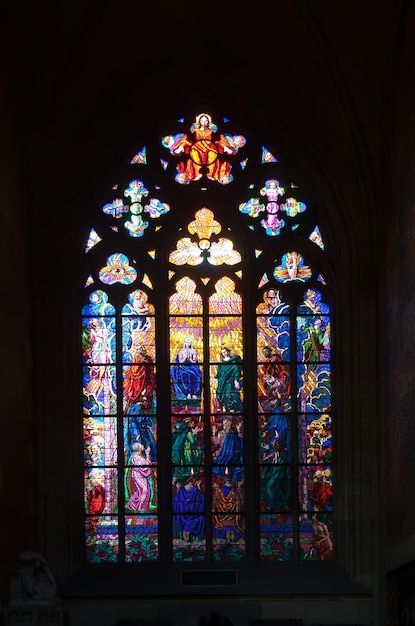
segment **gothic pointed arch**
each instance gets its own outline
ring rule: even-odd
[[[202,108],[193,113],[185,110],[179,119],[165,117],[152,137],[138,141],[97,205],[84,241],[82,325],[85,545],[87,563],[120,563],[227,564],[332,560],[335,553],[333,526],[332,391],[331,378],[332,275],[314,194],[300,186],[275,146],[246,124]]]

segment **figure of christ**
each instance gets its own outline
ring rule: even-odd
[[[222,184],[227,184],[232,180],[230,172],[232,167],[227,159],[220,158],[221,155],[227,154],[231,155],[236,154],[238,147],[231,144],[226,137],[218,133],[216,127],[212,122],[210,115],[202,113],[196,117],[195,123],[191,126],[190,133],[181,136],[179,140],[170,147],[171,153],[183,157],[179,163],[177,181],[183,185],[199,179],[204,175],[209,179],[218,181]]]

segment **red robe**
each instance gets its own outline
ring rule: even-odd
[[[126,410],[136,403],[140,403],[144,409],[150,409],[152,402],[153,394],[155,386],[155,377],[154,368],[149,357],[144,357],[139,355],[136,360],[129,368],[126,372],[124,382],[124,390],[126,401]]]
[[[104,497],[104,490],[101,484],[97,484],[89,490],[87,494],[88,509],[90,516],[91,525],[95,534],[97,533],[97,525],[99,517],[102,513],[104,509],[105,502]]]

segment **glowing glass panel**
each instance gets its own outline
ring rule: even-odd
[[[241,256],[239,252],[233,249],[233,244],[231,240],[226,238],[220,238],[216,241],[211,241],[212,236],[221,232],[221,225],[214,218],[213,212],[206,208],[196,211],[195,218],[188,226],[189,234],[198,236],[198,242],[194,241],[195,238],[185,237],[177,241],[176,249],[169,256],[169,261],[174,264],[179,265],[183,265],[188,264],[194,266],[200,265],[206,260],[213,265],[221,265],[223,264],[234,265],[241,261]]]
[[[82,313],[87,316],[108,315],[115,315],[115,309],[108,301],[108,296],[103,290],[98,290],[91,293],[89,297],[90,304],[86,305],[82,308]]]
[[[226,473],[233,482],[238,482],[243,478],[244,455],[244,424],[242,416],[224,414],[212,416],[211,425],[211,441],[212,449],[211,453],[212,473],[216,476],[222,476]]]
[[[290,217],[294,217],[298,214],[304,212],[306,209],[306,203],[298,201],[294,198],[291,197],[286,199],[285,203],[281,204],[281,210],[285,211],[286,215]]]
[[[137,442],[141,443],[148,452],[152,463],[157,462],[157,422],[156,417],[143,414],[137,415],[129,415],[124,418],[124,461],[126,464],[133,454],[133,450],[132,446]]]
[[[299,419],[299,462],[310,464],[329,464],[332,460],[332,440],[331,417],[328,413],[320,414],[300,414]]]
[[[177,562],[191,562],[204,561],[206,557],[205,498],[205,490],[203,469],[198,466],[184,468],[176,466],[173,472],[172,484],[173,528],[173,560]]]
[[[273,512],[290,510],[293,508],[292,501],[291,468],[288,462],[288,453],[280,445],[276,439],[273,447],[268,456],[273,460],[270,464],[265,465],[261,468],[260,475],[260,509],[263,513],[268,511]]]
[[[224,356],[223,349],[226,348],[234,355],[242,356],[243,345],[242,336],[243,338],[242,319],[240,316],[211,316],[209,319],[209,356],[211,362],[219,362]]]
[[[87,252],[101,241],[102,241],[101,237],[99,237],[98,233],[92,228],[89,234],[87,242],[85,248],[85,253],[88,253]]]
[[[162,138],[159,152],[142,147],[126,165],[106,204],[98,206],[98,230],[89,229],[83,251],[87,253],[102,240],[99,249],[83,255],[88,299],[82,309],[82,335],[84,499],[87,562],[94,563],[119,562],[140,563],[171,559],[178,564],[200,562],[234,563],[253,556],[263,561],[324,560],[332,559],[332,533],[331,340],[330,307],[325,301],[329,290],[317,261],[324,263],[324,245],[314,215],[316,208],[286,174],[284,166],[262,143],[250,146],[226,117],[216,124],[208,113],[200,113],[191,121],[184,117],[172,124],[171,134]],[[245,470],[248,459],[252,488],[245,494]],[[171,529],[171,542],[158,540],[161,529]],[[108,291],[92,289],[98,277]],[[254,283],[258,289],[256,306],[251,307]],[[249,511],[245,511],[245,497],[249,495]],[[238,186],[228,187],[235,175]],[[99,258],[101,247],[109,256]],[[205,205],[211,201],[216,213]]]
[[[118,561],[119,544],[118,535],[118,518],[115,516],[107,516],[95,514],[91,514],[86,520],[85,528],[86,540],[86,554],[87,562],[92,564],[101,563],[114,563]],[[86,494],[93,493],[88,486]],[[94,497],[92,494],[91,499],[91,508],[93,505]]]
[[[107,265],[102,268],[99,272],[99,277],[102,282],[109,285],[116,283],[126,284],[130,284],[137,278],[137,272],[133,267],[129,265],[129,259],[123,253],[116,253],[107,258]]]
[[[254,222],[259,222],[262,227],[268,236],[278,236],[284,228],[287,223],[282,214],[286,214],[290,221],[291,229],[298,227],[299,223],[292,224],[293,218],[306,211],[306,204],[292,197],[285,198],[285,189],[276,178],[272,178],[265,181],[264,186],[260,188],[256,187],[258,195],[247,200],[239,204],[239,211],[244,214],[248,215]],[[252,227],[252,223],[247,225]]]
[[[217,365],[210,368],[210,377],[211,411],[213,412],[234,413],[243,411],[243,366],[241,357],[237,354],[232,354],[227,348],[223,348],[222,353],[222,359]]]
[[[158,517],[144,516],[136,517],[138,516],[125,516],[126,527],[125,536],[125,558],[126,562],[133,563],[149,562],[157,560],[158,556]]]
[[[130,164],[147,164],[146,147],[144,147],[136,153],[132,158],[130,162]]]
[[[138,515],[147,514],[151,511],[157,511],[157,470],[151,459],[149,448],[145,448],[141,442],[136,442],[131,445],[132,453],[128,460],[128,465],[125,471],[125,508],[127,513],[132,513]]]
[[[260,525],[260,558],[264,561],[288,561],[293,559],[293,526],[292,515],[280,513],[276,514],[260,515],[259,523]]]
[[[261,162],[264,163],[274,163],[278,162],[278,159],[264,146],[262,146],[262,153]]]
[[[319,229],[317,225],[312,232],[309,237],[309,239],[323,250],[325,249],[325,248],[321,234]]]
[[[226,276],[217,281],[215,285],[215,292],[209,299],[209,313],[216,314],[226,313],[237,314],[242,314],[242,299],[240,295],[235,292],[235,281]]]
[[[224,467],[218,475],[213,474],[212,479],[213,504],[212,527],[213,559],[220,562],[245,560],[245,521],[244,508],[245,496],[243,467]]]
[[[102,208],[102,210],[105,214],[110,215],[118,219],[123,216],[122,215],[128,211],[128,206],[124,206],[124,200],[117,198],[110,203],[105,204]]]
[[[291,462],[292,458],[291,449],[292,444],[291,437],[291,414],[276,411],[269,414],[259,415],[258,441],[259,459],[260,463],[268,465],[274,463],[278,460],[281,462]]]
[[[234,179],[231,173],[232,167],[230,158],[238,152],[246,143],[246,139],[241,135],[220,134],[216,125],[208,113],[199,113],[191,125],[189,132],[166,136],[162,138],[162,145],[169,150],[170,154],[176,157],[176,168],[177,174],[175,180],[182,185],[186,185],[203,177],[224,185],[228,184]]]
[[[203,355],[203,321],[202,317],[170,317],[170,360],[172,365],[170,370],[171,382],[171,402],[173,411],[182,409],[194,411],[200,411],[202,407],[203,369],[199,363],[200,355]]]
[[[102,467],[107,462],[112,465],[117,463],[117,449],[105,450],[105,444],[106,434],[112,432],[116,432],[116,423],[114,417],[107,417],[85,416],[83,422],[84,456],[84,465],[87,467]]]
[[[322,560],[333,560],[332,516],[326,514],[314,513],[300,516],[299,520],[300,534],[299,540],[300,546],[300,559],[309,561]]]
[[[274,268],[274,276],[278,282],[299,281],[304,282],[312,276],[312,269],[307,265],[305,265],[302,255],[296,252],[290,252],[283,255],[281,261],[281,265]]]
[[[155,198],[151,198],[145,203],[143,199],[149,195],[149,191],[145,186],[142,180],[136,179],[130,182],[128,187],[124,191],[124,196],[130,199],[128,208],[129,212],[128,219],[124,222],[124,226],[127,230],[130,236],[135,238],[143,236],[144,232],[149,227],[149,222],[143,218],[143,212],[154,220],[167,213],[170,209],[170,205]]]
[[[198,314],[202,313],[202,299],[199,294],[195,293],[196,287],[195,282],[188,277],[184,277],[175,284],[176,289],[175,293],[170,296],[169,303],[169,309],[171,314]]]
[[[174,469],[173,475],[176,479],[183,482],[183,478],[195,477],[196,473],[200,471],[200,467],[204,462],[204,449],[203,422],[200,415],[189,414],[185,412],[180,416],[172,416],[171,446],[171,457]]]

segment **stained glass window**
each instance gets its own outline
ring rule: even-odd
[[[129,155],[93,216],[84,240],[83,301],[81,311],[84,465],[85,550],[87,563],[120,562],[217,563],[331,560],[333,556],[333,497],[331,389],[331,298],[326,247],[315,200],[294,182],[276,145],[226,118],[204,111],[161,123],[158,139],[138,137],[134,156]]]

